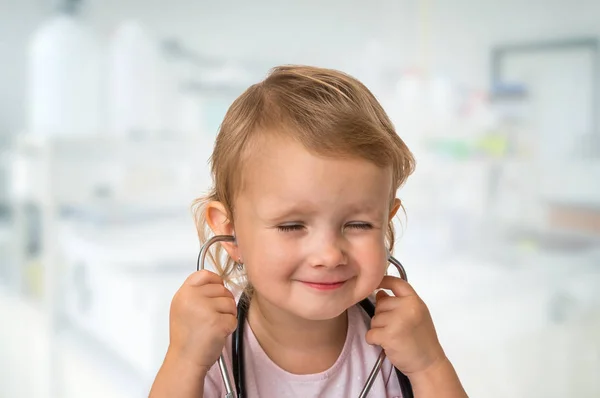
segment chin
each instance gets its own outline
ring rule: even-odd
[[[304,319],[314,321],[321,321],[330,320],[338,317],[344,313],[348,308],[352,306],[352,303],[329,303],[326,305],[316,302],[308,304],[306,299],[302,304],[296,307],[300,309],[299,311],[294,311],[296,315]]]
[[[334,319],[338,317],[344,313],[348,308],[341,308],[343,309],[332,311],[333,310],[328,311],[323,309],[312,311],[304,311],[301,313],[296,314],[306,320],[313,321],[324,321]]]

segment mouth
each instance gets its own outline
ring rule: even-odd
[[[337,289],[343,286],[346,282],[347,281],[333,282],[314,282],[302,281],[303,284],[315,290],[328,291]]]

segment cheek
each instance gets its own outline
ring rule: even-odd
[[[292,256],[299,251],[291,247],[285,240],[279,239],[275,235],[279,232],[270,230],[248,229],[241,227],[238,234],[240,254],[244,260],[244,264],[248,279],[254,286],[261,286],[262,281],[284,278],[288,276],[294,269],[293,265],[295,260]]]
[[[381,281],[382,280],[388,266],[387,253],[385,246],[380,243],[373,242],[369,245],[364,246],[361,250],[357,251],[356,260],[360,268],[360,273],[364,283],[370,285],[374,285],[378,286]]]

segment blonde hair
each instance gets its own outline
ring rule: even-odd
[[[298,141],[308,150],[315,154],[341,157],[345,156],[362,158],[382,167],[392,167],[393,189],[390,195],[393,200],[397,190],[414,170],[415,162],[413,155],[397,133],[382,107],[372,93],[359,80],[339,71],[308,66],[280,66],[271,70],[265,80],[250,87],[234,101],[228,110],[220,127],[211,158],[211,171],[214,185],[207,195],[196,200],[193,205],[200,240],[203,245],[212,233],[206,222],[205,207],[209,201],[220,201],[227,210],[229,220],[233,220],[235,194],[241,189],[242,178],[240,165],[250,154],[253,142],[268,131],[286,135]],[[236,282],[244,279],[243,273],[227,255],[219,244],[215,244],[208,254],[216,269],[228,283],[239,286]],[[386,243],[391,253],[394,245],[394,227],[390,220],[386,234]]]

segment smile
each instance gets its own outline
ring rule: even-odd
[[[339,288],[343,286],[346,282],[346,281],[328,283],[316,282],[312,282],[302,281],[303,284],[311,288],[318,290],[334,290]]]

